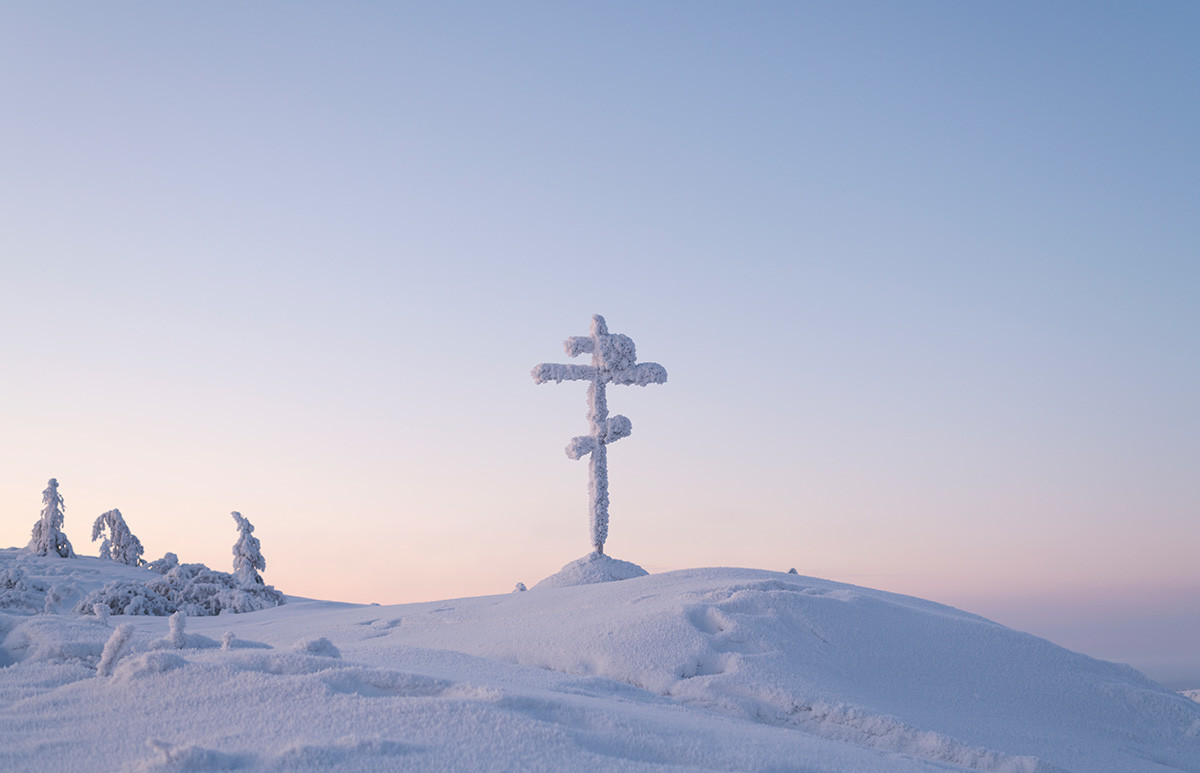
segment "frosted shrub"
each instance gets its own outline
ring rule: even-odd
[[[596,553],[602,554],[608,531],[608,487],[606,445],[631,434],[631,420],[621,415],[609,417],[605,390],[608,383],[645,386],[652,383],[661,384],[667,381],[667,373],[664,367],[653,362],[636,363],[636,351],[632,339],[620,334],[610,334],[603,316],[593,315],[590,336],[572,336],[563,343],[567,355],[573,357],[586,353],[592,353],[592,365],[543,363],[534,367],[531,374],[537,385],[548,381],[579,380],[588,381],[588,413],[590,435],[574,437],[566,447],[566,455],[574,461],[589,455],[589,517],[592,542]]]
[[[57,606],[71,594],[75,590],[73,585],[64,585],[54,584],[46,593],[42,610],[44,614],[49,614],[53,613]]]
[[[202,564],[178,564],[159,577],[154,577],[144,583],[125,581],[111,581],[101,589],[92,592],[74,608],[78,614],[95,614],[94,605],[105,604],[113,614],[166,616],[181,611],[189,616],[206,616],[217,615],[224,611],[240,613],[273,607],[284,603],[284,595],[270,585],[241,586],[231,574],[213,570]]]
[[[177,555],[172,552],[167,552],[162,558],[148,563],[146,567],[160,574],[165,574],[170,570],[179,565],[179,560]]]
[[[110,636],[103,649],[100,660],[97,666],[97,674],[102,677],[111,675],[113,667],[119,659],[133,634],[133,625],[129,623],[123,623],[116,628]]]
[[[217,615],[224,611],[240,613],[278,606],[283,603],[283,595],[271,586],[263,584],[244,586],[231,574],[213,570],[202,564],[180,564],[159,578],[154,578],[147,582],[147,586],[172,600],[176,608],[191,616]]]
[[[143,548],[139,539],[130,531],[118,509],[113,509],[98,516],[94,523],[91,538],[93,542],[103,536],[99,553],[101,558],[109,559],[131,566],[138,566],[146,563],[142,558]],[[102,536],[106,528],[109,535]]]
[[[62,531],[65,505],[58,491],[58,481],[53,478],[48,481],[48,486],[43,493],[43,508],[39,518],[32,530],[32,538],[25,550],[40,556],[57,556],[65,558],[74,558],[75,554],[69,541]]]
[[[300,653],[332,658],[341,658],[339,649],[326,637],[319,637],[297,641],[293,646],[293,651]]]
[[[169,630],[167,641],[173,648],[180,649],[184,648],[186,641],[185,626],[186,628],[186,616],[182,611],[177,611],[168,618]]]
[[[253,536],[254,526],[238,512],[231,513],[239,532],[238,539],[232,549],[234,560],[233,564],[234,576],[240,584],[248,586],[265,584],[257,571],[265,571],[265,560],[262,555],[260,541]]]
[[[212,616],[223,612],[244,613],[284,604],[284,595],[264,582],[258,571],[266,568],[259,541],[253,535],[254,525],[235,511],[233,517],[238,527],[239,537],[233,548],[234,574],[213,570],[201,563],[181,564],[174,553],[166,553],[163,558],[148,563],[147,567],[159,575],[144,582],[114,581],[89,594],[74,609],[79,614],[96,614],[96,605],[104,605],[113,614],[138,615],[169,615],[180,613],[189,616]],[[118,511],[114,510],[101,516],[94,528],[94,539],[105,526],[113,536],[110,544],[113,558],[136,556],[140,562],[141,545],[128,531]]]
[[[161,616],[170,614],[177,610],[173,601],[145,584],[126,580],[114,580],[105,584],[102,588],[92,591],[75,606],[75,613],[97,615],[96,607],[105,606],[111,614],[126,615],[144,615]]]
[[[25,614],[35,614],[44,609],[48,585],[36,579],[26,578],[23,569],[14,566],[0,571],[0,610]]]

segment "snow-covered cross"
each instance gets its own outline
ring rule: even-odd
[[[621,415],[609,417],[605,389],[607,383],[644,386],[653,383],[666,383],[667,373],[664,367],[652,362],[636,363],[635,345],[629,337],[619,334],[610,334],[603,316],[593,315],[590,336],[572,336],[564,341],[564,349],[571,358],[586,353],[592,353],[592,365],[543,363],[534,367],[531,374],[537,384],[549,381],[585,380],[590,382],[588,389],[588,414],[590,434],[573,438],[566,448],[567,457],[576,460],[590,454],[589,474],[590,524],[593,545],[597,553],[602,554],[608,531],[608,491],[606,445],[631,434],[632,425],[629,419]]]

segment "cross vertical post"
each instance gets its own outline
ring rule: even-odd
[[[636,363],[636,351],[632,339],[620,334],[610,334],[603,316],[593,315],[590,336],[572,336],[564,341],[564,352],[573,357],[586,353],[592,353],[592,365],[541,363],[530,372],[536,384],[548,381],[588,380],[588,413],[590,434],[573,438],[566,448],[567,457],[577,460],[589,454],[589,522],[593,548],[601,555],[608,533],[609,507],[606,445],[631,434],[632,425],[629,419],[621,415],[609,416],[606,393],[607,383],[644,386],[651,383],[665,383],[667,379],[666,369],[655,362]]]

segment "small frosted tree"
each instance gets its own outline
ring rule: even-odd
[[[103,536],[99,553],[101,558],[109,559],[132,566],[139,566],[145,563],[142,557],[143,547],[138,538],[132,534],[118,509],[114,509],[99,515],[93,525],[92,542]],[[108,536],[103,535],[104,529],[108,529]]]
[[[537,385],[548,381],[581,380],[588,381],[588,408],[590,434],[573,438],[566,448],[566,455],[575,461],[589,455],[589,519],[593,546],[597,554],[602,554],[608,531],[608,504],[607,445],[631,434],[632,422],[622,415],[609,416],[606,395],[606,384],[636,385],[661,384],[667,382],[667,372],[661,364],[650,362],[637,363],[635,345],[629,337],[621,334],[610,334],[603,316],[593,315],[590,336],[572,336],[564,341],[564,350],[571,358],[586,353],[592,354],[591,365],[543,363],[534,367],[531,374]]]
[[[62,531],[65,505],[58,491],[58,481],[52,477],[43,493],[43,508],[40,515],[32,530],[32,539],[25,549],[39,556],[57,556],[65,558],[74,558],[75,554],[69,541]]]
[[[264,581],[258,571],[265,571],[265,560],[261,553],[261,547],[259,539],[253,536],[254,526],[237,511],[230,513],[237,524],[239,534],[238,539],[232,549],[234,559],[233,566],[235,579],[242,585],[263,585]]]
[[[103,648],[100,660],[97,666],[97,675],[104,677],[111,676],[114,667],[126,648],[134,633],[134,626],[129,623],[123,623],[116,628],[110,636]]]

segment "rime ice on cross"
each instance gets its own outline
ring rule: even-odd
[[[668,378],[664,367],[656,363],[636,363],[635,345],[628,336],[609,333],[603,316],[593,315],[590,336],[572,336],[564,341],[564,349],[571,358],[584,353],[592,353],[592,365],[542,363],[533,368],[531,375],[538,385],[547,381],[585,380],[590,382],[588,390],[588,416],[591,434],[573,438],[566,448],[567,457],[577,460],[590,453],[589,473],[590,523],[593,545],[597,553],[602,553],[608,530],[608,491],[606,445],[631,434],[632,425],[629,419],[621,415],[609,417],[605,389],[607,383],[644,386],[651,383],[664,384]]]

